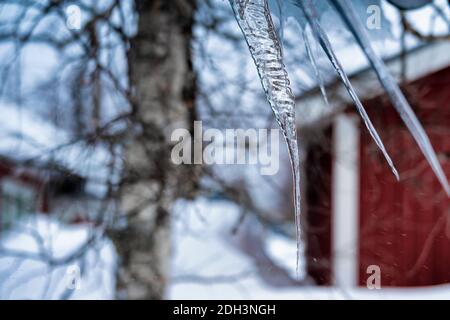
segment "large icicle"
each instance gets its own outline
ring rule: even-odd
[[[301,202],[300,195],[300,165],[296,131],[295,112],[295,99],[291,89],[287,72],[282,59],[282,49],[271,17],[267,0],[229,0],[234,12],[237,21],[244,35],[258,71],[259,76],[267,98],[278,123],[282,130],[288,147],[293,173],[295,217],[297,242],[297,274],[299,265],[301,233],[300,206]]]
[[[374,51],[364,26],[359,19],[351,1],[347,0],[336,0],[331,2],[351,31],[367,57],[376,73],[380,82],[383,86],[388,94],[392,103],[416,141],[448,196],[450,196],[450,186],[436,154],[428,137],[394,78],[387,69],[383,62]]]
[[[355,105],[371,135],[377,145],[383,154],[397,180],[399,180],[398,172],[393,163],[382,141],[372,123],[368,115],[356,93],[337,57],[325,32],[322,28],[315,13],[312,1],[308,1],[308,7],[306,7],[303,0],[296,0],[295,3],[301,10],[306,18],[312,30],[315,37],[316,37],[346,88]]]

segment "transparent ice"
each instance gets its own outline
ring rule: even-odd
[[[378,56],[373,49],[365,28],[359,19],[357,14],[350,0],[337,0],[331,2],[352,33],[367,57],[376,73],[380,82],[383,86],[388,94],[393,105],[401,117],[403,121],[416,141],[448,196],[450,196],[450,186],[429,139],[425,131],[413,111],[411,107],[392,75],[390,74],[382,60]]]
[[[380,0],[362,0],[358,1],[340,0],[331,1],[293,0],[229,0],[234,12],[237,21],[243,33],[258,71],[267,99],[282,130],[287,143],[292,166],[294,182],[294,190],[295,214],[297,237],[297,248],[299,248],[301,238],[300,215],[300,169],[296,130],[295,111],[295,101],[290,84],[289,78],[283,60],[281,43],[283,34],[283,27],[287,18],[294,17],[303,33],[304,44],[326,102],[325,86],[320,74],[307,32],[307,26],[312,31],[312,37],[322,49],[347,90],[373,139],[383,154],[395,177],[399,180],[399,175],[388,153],[354,89],[335,52],[321,23],[322,16],[329,10],[334,10],[343,21],[366,55],[393,104],[418,144],[445,191],[450,197],[450,189],[449,184],[431,144],[425,132],[393,77],[389,73],[382,60],[377,55],[373,49],[366,29],[361,20],[365,15],[369,5],[377,5],[381,7]],[[279,19],[279,30],[276,29],[272,20],[272,14]],[[383,15],[383,26],[389,26]],[[299,257],[299,249],[297,255],[297,262]]]
[[[371,121],[367,113],[357,95],[348,77],[336,55],[325,32],[321,27],[317,12],[312,1],[311,0],[305,1],[299,0],[295,3],[301,10],[308,23],[313,31],[314,35],[326,54],[348,92],[354,103],[372,137],[384,156],[396,178],[399,180],[399,175],[383,143]]]
[[[258,71],[259,76],[268,101],[272,109],[276,119],[282,131],[288,147],[293,173],[295,217],[296,224],[297,244],[297,263],[300,257],[300,250],[299,249],[301,236],[300,221],[300,164],[296,129],[295,114],[295,99],[290,85],[290,81],[285,67],[283,63],[281,45],[271,17],[267,0],[230,0],[237,21],[244,35]]]

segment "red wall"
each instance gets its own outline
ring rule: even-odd
[[[360,248],[359,252],[360,268],[360,284],[365,285],[368,276],[366,270],[369,265],[379,265],[381,269],[382,286],[420,286],[450,282],[450,202],[416,144],[394,110],[385,98],[378,98],[364,103],[401,175],[401,182],[397,183],[366,130],[362,128],[361,132],[360,203]],[[408,99],[412,103],[416,113],[424,126],[439,157],[448,178],[450,177],[450,68],[424,78],[406,88]]]
[[[329,128],[323,133],[315,135],[316,141],[310,144],[307,149],[306,168],[305,172],[307,181],[306,186],[306,219],[301,223],[307,240],[306,252],[307,268],[308,273],[318,285],[330,285],[333,283],[332,278],[332,248],[331,244],[332,234],[332,217],[331,213],[332,208],[331,185],[332,157],[329,151],[331,147],[332,130]]]
[[[364,126],[361,127],[360,164],[360,186],[359,279],[360,285],[365,286],[368,277],[367,266],[378,265],[381,270],[381,278],[382,286],[422,286],[450,282],[450,201],[445,194],[427,163],[420,150],[386,97],[380,97],[364,103],[400,173],[401,181],[397,182],[381,154]],[[324,139],[310,145],[306,163],[306,217],[304,225],[307,242],[307,269],[310,276],[320,285],[328,285],[332,283],[332,208],[331,204],[332,180],[331,129],[322,132]],[[404,90],[415,111],[428,134],[444,168],[448,179],[450,176],[450,67],[409,85]],[[349,112],[355,112],[352,105]]]

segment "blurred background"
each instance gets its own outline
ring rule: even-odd
[[[302,175],[302,237],[298,267],[292,191],[292,176],[288,153],[280,134],[280,171],[274,176],[261,176],[258,165],[175,165],[171,159],[173,130],[183,128],[193,133],[194,121],[201,121],[204,129],[274,129],[278,126],[264,94],[253,59],[228,1],[216,0],[0,0],[0,299],[273,299],[450,298],[450,201],[412,137],[387,98],[365,56],[346,27],[329,5],[321,9],[321,24],[400,173],[400,182],[394,177],[323,52],[314,42],[305,46],[305,39],[313,36],[310,28],[301,28],[292,18],[272,17],[283,43],[283,55],[296,99],[297,123]],[[450,174],[450,11],[449,1],[373,1],[359,11],[362,21],[380,22],[368,31],[375,48],[397,80],[428,135],[448,178]]]

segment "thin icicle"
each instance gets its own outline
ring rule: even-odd
[[[377,145],[382,152],[394,175],[399,181],[399,174],[386,150],[382,141],[372,123],[367,113],[357,95],[338,59],[325,32],[320,25],[315,14],[313,14],[314,10],[312,2],[308,0],[309,8],[304,5],[303,0],[296,0],[296,4],[302,11],[312,29],[314,35],[318,40],[320,44],[347,90],[363,120],[371,135]]]
[[[380,82],[387,92],[394,107],[413,136],[448,196],[450,197],[450,186],[436,154],[427,135],[395,80],[388,70],[383,62],[374,51],[364,26],[358,18],[357,14],[352,4],[349,0],[336,0],[331,2],[351,31],[367,57],[376,73]]]
[[[306,27],[303,31],[303,37],[305,44],[306,51],[309,59],[313,67],[316,77],[318,83],[323,97],[325,102],[328,107],[329,103],[329,102],[325,86],[325,83],[319,69],[317,62],[317,60],[312,49],[312,47],[309,39],[307,34],[307,30]]]
[[[282,49],[271,17],[267,0],[229,0],[234,12],[237,21],[244,35],[256,66],[268,101],[272,109],[276,119],[283,132],[288,147],[293,173],[295,217],[297,244],[297,275],[299,266],[301,234],[300,216],[301,210],[300,205],[301,201],[300,196],[300,165],[296,131],[295,112],[295,99],[291,89],[287,72],[282,59]]]
[[[283,50],[284,36],[284,32],[286,15],[284,14],[285,6],[284,0],[276,0],[272,1],[268,1],[270,13],[275,15],[274,16],[278,18],[279,22],[279,27],[277,31],[278,35],[278,38],[281,45],[281,49]],[[273,11],[272,9],[273,6]]]

